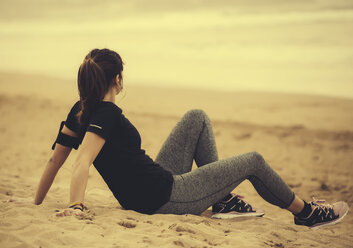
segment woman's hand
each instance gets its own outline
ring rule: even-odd
[[[57,217],[72,216],[72,215],[81,217],[85,217],[85,211],[87,212],[88,210],[86,206],[81,202],[77,202],[73,203],[67,208],[63,210],[58,212],[56,215]]]
[[[56,216],[58,217],[73,216],[71,215],[78,216],[84,216],[85,214],[83,210],[79,209],[78,209],[69,208],[65,209],[56,213]]]

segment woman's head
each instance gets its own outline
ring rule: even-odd
[[[78,73],[78,87],[80,98],[81,111],[77,115],[79,122],[82,124],[96,105],[98,103],[103,100],[104,97],[112,87],[120,87],[119,92],[122,88],[122,80],[123,62],[119,54],[109,49],[94,49],[88,53],[80,67]]]

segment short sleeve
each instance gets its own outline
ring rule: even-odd
[[[78,100],[71,109],[69,113],[65,122],[65,126],[71,130],[75,132],[78,132],[80,128],[80,126],[77,119],[76,115],[80,110],[80,105]]]
[[[95,133],[100,136],[106,140],[109,138],[112,132],[113,128],[117,126],[119,122],[119,118],[121,115],[121,111],[119,111],[116,107],[115,109],[113,104],[106,104],[99,107],[92,115],[91,119],[88,125],[87,132],[91,132]]]
[[[66,121],[61,122],[58,134],[56,139],[52,147],[53,151],[55,149],[56,143],[69,147],[76,149],[77,149],[82,140],[81,138],[81,140],[77,137],[73,137],[62,133],[62,128],[63,130],[64,125],[74,132],[79,133],[79,125],[76,116],[80,109],[79,101],[77,101],[73,106],[67,116]]]

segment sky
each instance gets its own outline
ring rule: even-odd
[[[287,0],[222,0],[218,1],[194,0],[168,1],[158,0],[103,1],[81,0],[76,1],[38,0],[0,0],[0,71],[5,71],[54,76],[71,80],[75,83],[78,68],[84,57],[91,49],[107,47],[116,51],[121,55],[125,63],[124,75],[126,84],[159,86],[160,87],[196,88],[227,91],[248,90],[314,94],[353,98],[353,2],[340,0],[295,1]]]

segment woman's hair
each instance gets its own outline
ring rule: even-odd
[[[116,76],[119,75],[120,82],[122,85],[122,80],[123,62],[119,54],[109,49],[94,49],[88,53],[80,67],[78,73],[78,87],[80,99],[80,105],[81,109],[77,115],[78,120],[81,125],[85,122],[91,112],[95,108],[98,103],[102,101],[105,95],[115,83]]]

